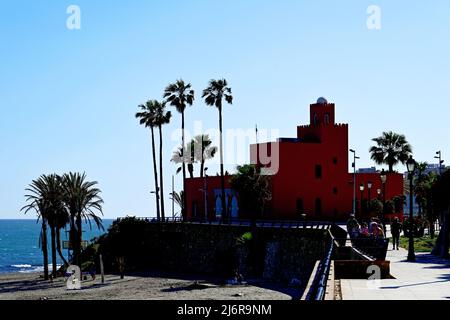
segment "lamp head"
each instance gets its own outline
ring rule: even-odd
[[[372,187],[372,182],[370,181],[367,183],[368,189],[371,189]]]
[[[365,188],[363,183],[361,183],[360,186],[360,191],[364,191]]]
[[[414,157],[410,156],[406,163],[408,173],[411,174],[413,174],[415,171],[416,165],[416,161],[412,158]]]
[[[383,169],[380,174],[380,176],[382,184],[385,184],[387,179],[387,176],[385,170]]]

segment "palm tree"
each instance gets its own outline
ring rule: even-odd
[[[221,182],[222,208],[223,212],[223,216],[227,219],[225,196],[224,168],[223,159],[223,141],[222,118],[222,101],[224,98],[227,103],[232,104],[233,99],[231,89],[224,78],[219,80],[210,80],[209,85],[203,92],[202,98],[205,98],[205,103],[209,106],[214,106],[218,109],[219,113],[219,120],[220,142],[219,149],[220,147],[220,164]]]
[[[176,174],[179,174],[183,169],[183,164],[187,164],[189,175],[192,179],[193,177],[194,171],[194,167],[192,163],[192,159],[194,158],[193,153],[189,151],[190,147],[189,148],[190,144],[188,144],[184,149],[182,146],[178,146],[178,147],[172,154],[172,158],[169,160],[177,164],[181,164],[182,165],[177,168]]]
[[[74,261],[81,269],[81,256],[82,234],[82,220],[89,221],[93,220],[99,229],[103,229],[102,220],[96,213],[97,212],[103,214],[102,209],[103,200],[100,195],[102,191],[95,186],[99,183],[95,181],[86,181],[86,174],[74,173],[70,172],[62,177],[62,181],[64,193],[64,197],[63,201],[69,212],[70,218],[70,241],[72,245],[74,253]]]
[[[162,126],[169,123],[172,115],[170,111],[165,111],[166,102],[159,102],[155,104],[155,113],[154,122],[157,127],[158,125],[160,141],[160,180],[161,212],[161,216],[163,221],[165,220],[164,199],[163,171],[163,147],[162,130]]]
[[[59,176],[55,174],[49,175],[42,175],[37,180],[33,180],[32,184],[25,190],[30,193],[26,195],[27,201],[31,201],[29,205],[25,206],[26,212],[36,206],[34,205],[40,202],[41,206],[39,209],[40,214],[45,222],[45,233],[42,239],[47,243],[46,233],[47,225],[49,226],[51,234],[52,271],[52,275],[55,279],[57,275],[57,247],[56,242],[57,238],[56,235],[58,226],[57,225],[57,218],[60,211],[63,206],[62,201],[62,190]]]
[[[172,193],[170,193],[171,198],[170,199],[174,201],[180,208],[182,211],[183,209],[183,191],[180,191],[180,193],[178,193],[175,191]]]
[[[191,89],[191,83],[186,84],[181,78],[174,83],[167,86],[164,93],[163,97],[167,99],[167,101],[170,105],[174,106],[179,113],[181,113],[182,119],[182,146],[185,147],[185,124],[184,113],[187,106],[192,106],[194,99],[194,90]],[[183,194],[183,202],[186,203],[186,188],[185,184],[186,174],[185,164],[184,161],[182,165],[183,177],[183,188],[185,192]],[[182,210],[184,219],[186,216],[185,210],[186,206],[184,205]],[[183,149],[180,150],[184,151]]]
[[[177,174],[183,169],[183,165],[187,164],[187,169],[189,173],[190,178],[194,178],[194,168],[193,163],[195,162],[194,145],[192,140],[188,145],[184,148],[181,146],[178,147],[176,151],[174,151],[172,156],[171,161],[177,164],[182,164],[182,166],[178,167],[176,171],[176,175]]]
[[[267,204],[272,199],[271,182],[270,176],[261,174],[260,168],[255,165],[245,165],[243,166],[237,166],[237,173],[233,175],[230,182],[234,190],[238,191],[240,207],[251,214],[252,227],[256,225],[257,214],[262,218]],[[259,213],[256,212],[256,208],[260,209]]]
[[[389,172],[393,172],[393,167],[399,163],[405,164],[409,157],[412,152],[412,147],[407,141],[404,135],[395,133],[391,131],[387,132],[383,132],[381,136],[376,138],[372,139],[378,145],[370,147],[371,159],[380,165],[385,164],[389,166]]]
[[[422,163],[416,163],[416,171],[414,187],[414,194],[416,197],[416,203],[418,204],[419,208],[419,218],[420,216],[421,218],[423,209],[426,205],[426,178],[427,178],[425,173],[428,166],[429,165],[425,162],[420,162]]]
[[[213,146],[211,146],[212,142],[207,134],[206,135],[201,135],[195,136],[193,140],[195,152],[195,160],[200,163],[200,177],[202,178],[204,174],[204,165],[206,160],[211,159],[215,156],[215,154],[217,151],[217,147]]]
[[[156,152],[154,134],[154,128],[156,125],[155,119],[157,110],[161,104],[155,100],[148,100],[145,105],[138,105],[142,112],[136,112],[135,117],[139,119],[140,124],[145,126],[146,128],[150,128],[151,132],[152,152],[153,161],[154,177],[155,184],[156,206],[157,216],[158,222],[161,218],[160,211],[159,190],[158,182],[158,178],[156,156]]]
[[[57,251],[56,236],[58,225],[58,216],[63,207],[63,194],[61,184],[61,179],[57,174],[52,174],[43,176],[43,179],[45,188],[45,192],[44,196],[49,204],[49,209],[47,217],[51,233],[51,240],[52,262],[52,273],[54,279],[57,275],[56,271],[57,265]]]
[[[40,246],[42,250],[43,254],[44,275],[44,279],[49,280],[48,259],[47,230],[48,221],[47,217],[49,210],[49,204],[45,197],[45,183],[42,176],[36,180],[33,180],[29,187],[25,189],[29,193],[25,195],[26,200],[28,204],[20,209],[25,211],[25,214],[32,210],[36,212],[38,216],[38,221],[42,219],[42,224],[40,236]]]
[[[70,219],[70,218],[69,214],[66,208],[64,207],[58,214],[56,220],[56,249],[61,260],[63,261],[64,265],[68,266],[69,264],[67,260],[65,258],[62,252],[61,245],[61,238],[60,234],[62,229],[69,223]]]

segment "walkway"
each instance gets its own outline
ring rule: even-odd
[[[391,275],[396,279],[387,279],[379,280],[377,284],[372,281],[365,280],[341,279],[342,300],[435,300],[450,299],[450,260],[446,260],[438,258],[426,253],[416,253],[416,262],[412,263],[406,261],[407,254],[407,250],[400,248],[400,250],[389,250],[386,259],[390,261]]]

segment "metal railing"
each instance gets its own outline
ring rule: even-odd
[[[150,218],[138,218],[140,219],[148,221],[152,223],[172,223],[195,224],[206,224],[240,226],[250,226],[255,225],[259,227],[267,227],[290,228],[299,228],[322,229],[326,230],[331,229],[332,223],[327,221],[316,221],[294,220],[260,220],[242,219],[234,218],[227,221],[220,219],[213,220],[213,219],[206,220],[193,218],[189,219],[184,219],[180,217],[173,218],[169,217],[164,219]]]
[[[350,238],[353,247],[360,251],[364,254],[376,260],[385,260],[387,253],[389,242],[389,238],[374,238],[368,237],[366,238],[360,237],[356,238]]]
[[[314,300],[324,300],[327,285],[327,281],[329,276],[332,258],[334,247],[334,240],[332,235],[330,241],[328,248],[327,253],[325,257],[321,262],[319,268],[319,272],[317,273],[318,279],[315,290],[316,294],[315,295]]]

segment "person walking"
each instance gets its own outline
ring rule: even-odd
[[[393,221],[391,223],[391,230],[393,245],[393,250],[397,249],[398,250],[399,250],[398,245],[399,247],[399,240],[402,227],[400,222],[399,221],[398,217],[395,217]]]

